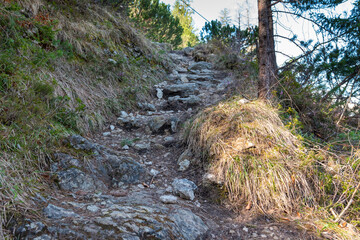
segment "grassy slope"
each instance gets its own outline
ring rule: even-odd
[[[105,6],[101,6],[87,1],[48,1],[44,0],[12,1],[0,1],[0,172],[0,208],[8,210],[27,206],[28,195],[44,190],[45,186],[41,184],[48,176],[46,171],[51,161],[51,153],[63,148],[60,141],[63,137],[74,132],[88,134],[101,128],[106,121],[114,118],[120,110],[133,108],[137,101],[142,101],[149,97],[151,86],[165,77],[165,72],[169,61],[163,61],[163,53],[134,30],[120,14]]]

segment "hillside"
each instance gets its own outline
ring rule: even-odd
[[[169,44],[150,42],[130,21],[120,6],[110,7],[109,1],[45,0],[5,0],[0,5],[0,207],[0,239],[250,239],[358,239],[357,223],[359,219],[358,208],[359,196],[356,176],[359,156],[357,152],[341,155],[304,140],[292,127],[299,123],[292,108],[285,110],[273,103],[262,100],[248,100],[237,95],[254,96],[255,85],[249,76],[255,74],[253,57],[241,58],[215,44],[201,45],[174,51]]]

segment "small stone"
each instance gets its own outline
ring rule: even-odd
[[[173,188],[170,186],[168,186],[165,190],[166,193],[172,193],[173,192]]]
[[[153,177],[154,175],[154,177],[160,173],[158,170],[152,169],[151,168],[150,173]]]
[[[103,136],[110,136],[111,134],[111,132],[105,132],[104,131]]]
[[[171,142],[169,143],[171,143],[175,141],[175,138],[171,136],[168,136],[164,138],[164,141],[167,143]]]
[[[250,101],[246,99],[241,99],[237,101],[239,102],[237,103],[244,104],[251,102]]]
[[[180,80],[184,83],[188,83],[189,82],[188,78],[184,75],[181,75]]]
[[[256,233],[252,233],[252,237],[258,237],[258,234]]]
[[[176,196],[170,195],[164,195],[160,197],[161,202],[167,204],[173,204],[177,203],[178,199]]]
[[[115,126],[114,125],[110,125],[110,129],[112,132],[115,128]]]
[[[250,230],[246,227],[245,226],[242,230],[246,232],[248,232]]]
[[[126,118],[130,116],[124,111],[122,111],[121,110],[120,115],[122,118]]]
[[[157,91],[156,95],[158,99],[162,99],[163,97],[163,91],[161,89],[157,88],[156,91]]]
[[[167,148],[163,145],[158,143],[155,143],[153,146],[154,148],[159,150]]]
[[[129,150],[131,148],[127,145],[125,145],[121,148],[124,150]]]
[[[190,165],[191,162],[187,159],[184,160],[178,164],[179,166],[179,171],[184,171],[188,169]]]
[[[98,211],[99,209],[100,208],[95,205],[89,205],[91,206],[87,206],[87,210],[89,210],[89,211],[94,213]]]
[[[201,206],[201,205],[199,201],[196,201],[195,203],[195,207],[196,205],[199,209]]]
[[[235,234],[236,232],[235,231],[231,229],[232,230],[229,230],[230,235],[231,234]]]
[[[142,189],[146,188],[141,184],[138,184],[137,187],[141,189]]]
[[[108,62],[113,64],[117,64],[117,62],[113,59],[109,58],[111,59],[108,59]]]
[[[150,149],[151,147],[149,143],[139,143],[137,144],[136,144],[133,146],[135,150],[140,151],[145,151]]]
[[[51,240],[52,239],[49,235],[46,234],[33,238],[33,240]]]
[[[145,165],[150,166],[154,163],[150,161],[148,162],[144,162]]]
[[[182,198],[193,201],[195,197],[194,192],[194,191],[197,187],[195,183],[189,180],[185,179],[176,179],[172,182],[172,186],[174,190],[174,193],[178,195]]]
[[[261,234],[261,238],[266,238],[268,237],[264,234]]]

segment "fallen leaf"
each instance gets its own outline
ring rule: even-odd
[[[252,202],[250,201],[249,200],[247,207],[246,205],[246,210],[250,210],[252,206]]]

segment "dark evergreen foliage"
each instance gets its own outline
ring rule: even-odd
[[[181,36],[183,32],[183,29],[178,18],[174,17],[171,12],[170,6],[159,2],[159,0],[134,0],[130,5],[130,16],[134,21],[138,27],[144,31],[147,37],[154,41],[164,43],[170,43],[175,47],[179,46],[182,42]]]

